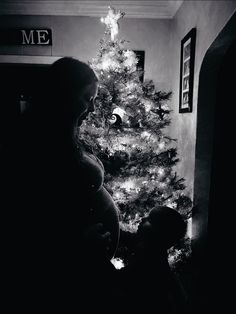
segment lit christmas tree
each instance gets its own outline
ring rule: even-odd
[[[133,51],[125,49],[125,41],[117,39],[119,23],[119,19],[123,17],[124,13],[109,7],[108,15],[100,20],[106,25],[104,37],[100,41],[100,48],[97,56],[90,64],[99,77],[99,87],[95,112],[91,114],[81,127],[79,134],[80,138],[89,149],[102,160],[105,168],[105,186],[112,195],[120,211],[121,241],[117,254],[124,259],[129,256],[129,245],[125,241],[127,234],[136,232],[139,223],[142,217],[147,216],[151,209],[157,205],[166,205],[176,209],[188,220],[191,215],[191,199],[183,193],[185,187],[183,178],[179,178],[173,168],[179,160],[177,156],[176,141],[170,138],[165,134],[164,130],[170,123],[170,115],[169,103],[171,92],[156,91],[153,81],[142,83],[140,78],[143,73],[138,67],[138,58]],[[181,261],[189,254],[189,240],[187,237],[180,247],[170,249],[170,260],[173,265],[177,265]]]

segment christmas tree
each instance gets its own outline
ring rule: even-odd
[[[105,168],[105,186],[112,195],[120,211],[121,243],[116,256],[125,259],[129,254],[129,247],[126,234],[135,233],[141,218],[147,216],[151,209],[157,205],[166,205],[176,209],[183,215],[186,220],[191,216],[191,199],[184,194],[185,187],[183,178],[179,178],[174,169],[179,160],[177,154],[176,141],[167,136],[165,131],[170,122],[170,110],[169,105],[171,97],[171,92],[157,91],[152,81],[141,82],[142,71],[138,66],[138,58],[134,52],[125,48],[126,41],[118,39],[119,21],[125,14],[109,6],[108,15],[100,20],[106,25],[105,33],[100,42],[100,47],[97,57],[90,62],[90,64],[99,77],[99,86],[95,112],[91,114],[80,128],[79,137],[89,149],[102,160]],[[170,250],[170,260],[175,266],[189,254],[189,240],[187,236],[181,246]]]

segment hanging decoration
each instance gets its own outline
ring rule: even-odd
[[[112,115],[112,116],[110,120],[110,123],[117,126],[120,126],[124,120],[126,114],[125,110],[124,110],[121,108],[117,107],[113,110]]]

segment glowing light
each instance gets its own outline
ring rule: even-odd
[[[159,183],[159,187],[163,189],[166,188],[167,185],[165,184],[167,183],[161,182]]]
[[[170,200],[167,200],[166,204],[167,206],[172,208],[175,209],[176,209],[177,205],[176,203]]]
[[[164,175],[164,168],[160,167],[158,170],[158,174],[161,176]]]
[[[112,257],[111,262],[114,266],[115,268],[119,270],[120,269],[124,267],[125,267],[123,260],[120,258],[113,258]]]
[[[124,51],[123,54],[125,58],[124,62],[124,66],[128,68],[133,68],[133,70],[136,70],[137,59],[135,53],[133,51],[127,50],[128,51]]]
[[[133,56],[135,56],[134,52],[130,50],[127,50],[123,52],[124,55],[127,59]]]
[[[126,85],[126,89],[130,91],[134,90],[136,88],[137,84],[133,82],[128,82]]]
[[[126,151],[126,147],[124,143],[114,143],[112,148],[111,149],[112,154],[113,153],[117,151]]]
[[[158,146],[161,150],[162,149],[165,147],[165,143],[164,142],[160,142]]]
[[[169,108],[168,104],[164,103],[166,104],[162,104],[161,108],[164,110],[169,110]]]
[[[150,174],[153,173],[157,172],[157,167],[152,167],[154,168],[150,168],[149,171]]]
[[[145,111],[148,112],[150,111],[152,107],[152,103],[149,101],[145,101],[144,104]]]
[[[117,70],[119,67],[118,61],[117,63],[116,61],[112,55],[108,54],[106,54],[105,56],[104,54],[101,64],[101,66],[100,66],[102,70],[106,70],[110,69],[113,70]]]
[[[135,188],[135,182],[132,180],[127,180],[129,181],[125,181],[121,186],[123,188],[127,191],[129,191]]]
[[[174,263],[175,259],[178,259],[181,255],[181,250],[176,249],[175,252],[175,254],[174,255],[170,255],[169,253],[168,257],[168,261],[170,264]]]
[[[187,235],[191,240],[192,236],[192,217],[190,217],[187,221],[187,232],[186,233]]]
[[[151,134],[149,132],[145,131],[144,130],[141,134],[141,138],[146,138],[146,139],[150,138]]]
[[[102,67],[105,71],[106,70],[110,67],[111,63],[111,60],[109,59],[104,58],[102,62]]]
[[[122,194],[120,192],[116,192],[114,195],[114,197],[118,199],[121,198]]]
[[[119,28],[118,20],[124,16],[124,13],[120,11],[120,10],[116,12],[115,9],[109,6],[108,9],[108,13],[106,17],[102,17],[101,20],[101,22],[105,24],[107,28],[110,32],[111,36],[111,40],[114,41],[116,36],[117,36]]]

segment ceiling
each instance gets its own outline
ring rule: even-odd
[[[156,0],[152,1],[143,0],[141,1],[132,0],[108,1],[98,0],[94,1],[66,0],[0,0],[0,15],[62,15],[85,16],[100,17],[107,14],[107,10],[109,5],[125,13],[125,17],[132,18],[152,18],[163,19],[161,18],[172,19],[183,2],[178,0],[172,1],[167,0],[163,1]]]

